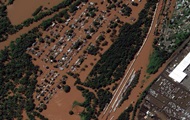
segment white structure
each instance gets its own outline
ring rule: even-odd
[[[190,64],[190,51],[187,55],[177,66],[169,75],[169,77],[171,77],[173,79],[175,79],[173,80],[180,83],[187,75],[187,74],[183,72]]]

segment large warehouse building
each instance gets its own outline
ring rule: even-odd
[[[187,75],[187,74],[183,72],[190,64],[190,51],[187,55],[177,66],[169,75],[169,77],[170,77],[175,81],[181,83],[183,80]]]

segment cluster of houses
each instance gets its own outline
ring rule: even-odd
[[[43,77],[40,76],[41,81],[38,83],[36,91],[36,96],[35,96],[38,101],[43,101],[43,104],[41,103],[40,102],[39,107],[44,104],[47,104],[52,97],[56,92],[57,89],[62,89],[62,83],[67,79],[61,76],[69,72],[78,73],[81,71],[78,71],[81,66],[89,56],[89,51],[98,47],[97,40],[100,42],[105,39],[109,40],[111,38],[104,38],[107,36],[104,34],[116,34],[114,29],[119,28],[118,24],[123,23],[116,15],[112,15],[106,11],[106,8],[102,8],[96,4],[92,2],[82,5],[79,10],[64,23],[60,23],[54,22],[52,24],[49,28],[42,32],[42,36],[36,39],[36,41],[31,47],[27,49],[28,53],[31,54],[34,59],[38,59],[40,62],[38,63],[44,70],[42,75]],[[109,29],[112,29],[112,32],[105,32]],[[117,25],[112,28],[113,25]],[[82,8],[85,7],[86,9]]]

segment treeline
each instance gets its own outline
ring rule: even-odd
[[[43,27],[43,29],[47,28],[50,24],[49,25],[50,21],[52,22],[56,20],[56,21],[60,22],[64,22],[66,21],[61,19],[62,17],[66,17],[64,18],[67,19],[71,16],[66,12],[69,10],[69,12],[73,13],[74,12],[79,9],[76,7],[82,3],[82,2],[86,2],[89,0],[64,0],[64,1],[50,9],[46,11],[42,12],[41,12],[33,17],[28,19],[23,22],[23,26],[28,26],[34,22],[36,22],[42,19],[47,16],[51,15],[56,12],[60,10],[60,9],[64,9],[63,10],[54,16],[54,17],[44,21],[42,22],[46,22],[42,24],[45,25],[41,27]],[[36,10],[36,12],[37,14],[39,10],[40,12],[40,8]]]
[[[38,117],[42,118],[44,120],[48,119],[44,117],[39,113],[35,112],[35,106],[33,96],[34,91],[35,93],[35,87],[37,83],[37,80],[36,80],[39,67],[38,66],[34,66],[32,62],[32,57],[28,54],[24,53],[26,52],[26,48],[30,47],[35,41],[36,38],[40,36],[41,35],[37,33],[37,29],[34,29],[28,33],[23,35],[19,38],[17,38],[15,42],[11,42],[9,46],[10,47],[5,47],[5,49],[0,51],[0,108],[1,106],[0,115],[0,119],[3,120],[8,119],[6,120],[16,119],[20,120],[23,118],[22,114],[24,109],[25,110],[30,120],[35,120],[35,116]]]
[[[32,15],[33,16],[35,16],[42,10],[43,6],[41,6],[37,8]]]
[[[62,22],[66,22],[61,19],[63,16],[66,20],[67,19],[71,16],[68,14],[68,10],[66,9],[65,9],[63,10],[57,14],[53,17],[42,22],[41,26],[43,30],[45,30],[55,21],[57,21],[61,23]]]
[[[0,6],[0,41],[3,41],[7,39],[8,38],[8,34],[12,34],[16,32],[16,29],[15,28],[11,23],[8,17],[7,16],[7,10],[6,12],[7,6],[3,5],[4,6]]]
[[[147,2],[144,9],[139,13],[139,18],[137,22],[131,25],[127,23],[123,26],[121,27],[120,32],[117,39],[115,43],[111,45],[111,46],[101,57],[101,58],[94,67],[87,78],[87,79],[84,84],[85,86],[90,87],[93,89],[98,89],[106,86],[109,85],[122,78],[127,67],[131,60],[133,60],[135,55],[141,46],[147,34],[149,28],[151,24],[152,16],[153,15],[150,10],[155,10],[156,6],[157,0],[147,0]],[[143,24],[145,26],[142,28]]]
[[[64,0],[64,1],[50,9],[46,11],[42,12],[41,12],[32,18],[29,18],[22,23],[22,27],[26,26],[24,27],[26,27],[32,24],[34,23],[32,22],[36,22],[44,18],[45,17],[46,17],[53,14],[54,13],[58,11],[63,8],[65,8],[71,5],[73,1],[74,0]]]
[[[1,25],[0,34],[0,42],[5,41],[8,37],[8,35],[10,35],[14,34],[20,30],[24,27],[27,27],[35,22],[37,22],[44,18],[45,17],[49,16],[63,8],[65,9],[63,10],[57,14],[52,18],[42,22],[45,22],[42,25],[43,29],[47,28],[50,24],[50,22],[57,21],[61,23],[61,22],[65,22],[65,20],[62,20],[61,17],[65,16],[65,19],[68,19],[70,17],[68,13],[67,12],[68,10],[72,13],[76,11],[78,8],[76,7],[82,3],[80,2],[88,2],[88,0],[64,0],[64,1],[48,10],[41,12],[42,6],[36,9],[36,10],[32,15],[34,16],[31,18],[29,18],[22,22],[21,24],[17,25],[12,25],[8,17],[7,16],[7,11],[6,13],[7,7],[5,5],[0,7],[0,27]],[[66,8],[68,7],[68,9]]]
[[[50,9],[46,11],[42,12],[38,14],[37,12],[40,10],[40,8],[36,10],[36,13],[33,14],[37,14],[32,18],[29,18],[20,24],[18,25],[12,25],[8,17],[7,16],[7,6],[5,5],[0,7],[0,27],[1,25],[0,34],[0,42],[5,41],[8,37],[8,35],[10,35],[14,34],[20,30],[24,27],[27,27],[35,22],[36,22],[42,19],[47,16],[51,15],[55,12],[56,12],[61,9],[71,5],[74,0],[64,0],[64,1]],[[84,0],[79,0],[82,1],[86,1]]]

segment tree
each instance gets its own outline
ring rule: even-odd
[[[92,33],[96,31],[92,28],[90,28],[90,32]]]
[[[64,90],[66,93],[70,92],[70,88],[71,90],[70,86],[66,85],[64,86]]]
[[[54,19],[49,19],[44,21],[43,21],[41,25],[43,29],[44,30],[45,30],[52,24],[53,20]]]
[[[54,44],[55,40],[54,38],[53,38],[51,38],[51,42],[53,42]]]
[[[101,24],[100,23],[95,21],[94,20],[93,24],[95,27],[99,27],[97,26]]]
[[[88,33],[86,36],[86,39],[91,39],[91,37]]]
[[[44,39],[40,37],[39,40],[39,42],[44,43]]]
[[[101,35],[97,38],[101,41],[105,40],[104,36],[102,35]]]
[[[41,6],[37,8],[32,15],[32,16],[36,16],[42,9],[42,6]]]
[[[133,7],[134,6],[138,6],[138,3],[134,2],[132,2]]]
[[[71,109],[69,112],[70,115],[73,115],[74,113]]]

